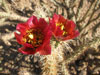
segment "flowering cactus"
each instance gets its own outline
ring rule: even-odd
[[[24,46],[20,48],[19,47],[18,51],[24,54],[34,54],[38,52],[39,53],[41,54],[39,55],[46,55],[51,54],[51,47],[50,42],[52,35],[53,33],[53,35],[56,39],[57,41],[55,42],[60,41],[62,41],[72,39],[78,36],[79,34],[80,33],[76,30],[75,29],[75,24],[74,22],[64,18],[64,17],[60,15],[54,14],[52,19],[50,19],[49,24],[42,18],[41,17],[38,21],[37,17],[33,16],[29,18],[27,22],[23,23],[19,23],[16,28],[16,30],[20,32],[20,34],[19,34],[15,32],[15,36],[17,40],[18,43]]]
[[[60,15],[54,14],[52,19],[50,19],[50,24],[52,32],[52,33],[57,40],[62,41],[72,39],[78,36],[79,34],[79,33],[76,29],[75,31],[75,26],[76,26],[74,22],[70,20],[66,19],[62,16]]]
[[[42,55],[46,55],[51,54],[51,50],[50,41],[52,34],[50,28],[50,27],[47,23],[43,18],[40,18],[38,21],[37,18],[34,16],[33,16],[29,18],[27,22],[23,23],[19,23],[16,28],[16,30],[20,32],[20,34],[19,34],[15,32],[15,36],[17,40],[18,43],[24,46],[20,48],[19,47],[18,51],[24,54],[34,54],[38,52]]]

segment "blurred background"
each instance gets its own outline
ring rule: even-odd
[[[100,0],[0,0],[0,75],[100,75]],[[62,42],[64,43],[60,45],[59,44],[57,48],[52,48],[52,53],[55,49],[57,51],[48,56],[41,56],[37,54],[33,55],[25,55],[18,52],[17,49],[21,47],[16,41],[15,37],[13,33],[15,32],[17,23],[21,23],[26,22],[29,17],[33,15],[37,16],[39,18],[41,17],[48,21],[48,17],[52,17],[54,13],[60,14],[66,18],[72,20],[76,23],[76,29],[79,30],[80,34],[77,38],[68,41]],[[52,58],[54,59],[49,59]]]

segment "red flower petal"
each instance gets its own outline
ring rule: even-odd
[[[25,47],[33,48],[34,47],[30,44],[26,43],[23,44],[24,46]]]
[[[74,38],[78,36],[79,36],[79,32],[77,30],[75,31],[74,32],[74,36],[73,34]]]
[[[66,37],[65,37],[60,38],[64,41],[65,40],[73,39],[79,35],[79,32],[77,30],[73,32]]]
[[[52,34],[52,32],[51,31],[47,31],[47,32],[44,37],[43,44],[48,42],[49,41],[50,41]]]
[[[45,35],[46,35],[50,30],[51,32],[50,27],[48,24],[43,31],[44,36]]]
[[[19,44],[22,44],[22,36],[18,34],[15,32],[14,32],[16,39]]]
[[[67,32],[71,33],[75,28],[75,23],[72,21],[67,20],[67,24],[65,26]]]
[[[45,27],[48,26],[47,22],[42,18],[40,18],[39,21],[39,23],[37,27],[43,29],[47,28]]]
[[[25,33],[28,28],[28,26],[24,23],[19,23],[16,28],[20,33],[21,31],[21,34],[25,34]]]
[[[33,16],[29,18],[27,22],[27,23],[30,29],[31,28],[32,28],[36,26],[38,22],[37,17]]]
[[[22,47],[18,49],[18,51],[24,54],[35,54],[37,52],[32,48]]]
[[[58,37],[62,36],[62,34],[63,32],[59,26],[57,26],[55,32],[54,30],[55,36],[60,36]]]
[[[41,50],[38,52],[42,55],[46,55],[51,54],[51,48],[50,44],[48,44],[44,46],[43,50]]]
[[[59,18],[59,15],[55,14],[53,16],[53,20],[56,22],[58,22]]]
[[[63,16],[59,15],[59,21],[57,22],[62,23],[64,24],[62,25],[65,25],[67,21]]]
[[[54,20],[48,20],[50,21],[49,25],[53,33],[55,31],[56,27]]]
[[[39,49],[40,50],[38,50],[41,55],[46,55],[51,54],[51,50],[50,41],[52,34],[53,33],[49,30],[48,30],[44,38],[44,39],[43,43]]]

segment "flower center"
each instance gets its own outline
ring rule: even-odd
[[[66,36],[67,32],[65,30],[65,26],[61,23],[56,23],[56,26],[58,26],[62,29],[60,30],[63,30],[63,36]]]
[[[26,35],[24,35],[23,40],[24,42],[30,44],[35,48],[36,48],[42,44],[43,40],[43,35],[40,30],[32,29],[26,31]]]

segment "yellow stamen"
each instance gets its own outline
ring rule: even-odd
[[[27,34],[23,37],[23,41],[26,43],[31,44],[33,46],[35,47],[33,48],[36,48],[42,44],[43,40],[43,34],[42,36],[41,31],[38,30],[38,31],[34,29],[35,30],[31,29],[26,31]]]
[[[64,30],[64,26],[62,24],[61,29],[62,30]]]
[[[64,37],[67,33],[65,30],[65,28],[63,24],[64,23],[56,23],[56,26],[58,26],[62,29],[60,30],[63,30],[63,35]]]
[[[28,43],[31,43],[31,40],[28,40]]]
[[[23,41],[26,42],[27,41],[26,38],[23,38]]]
[[[65,31],[64,30],[63,35],[66,35],[68,33]]]
[[[56,26],[63,26],[63,24],[61,23],[56,23]]]
[[[28,36],[31,40],[32,38],[33,40],[34,36],[33,34],[29,34]]]
[[[59,23],[56,23],[56,26],[59,26]]]

